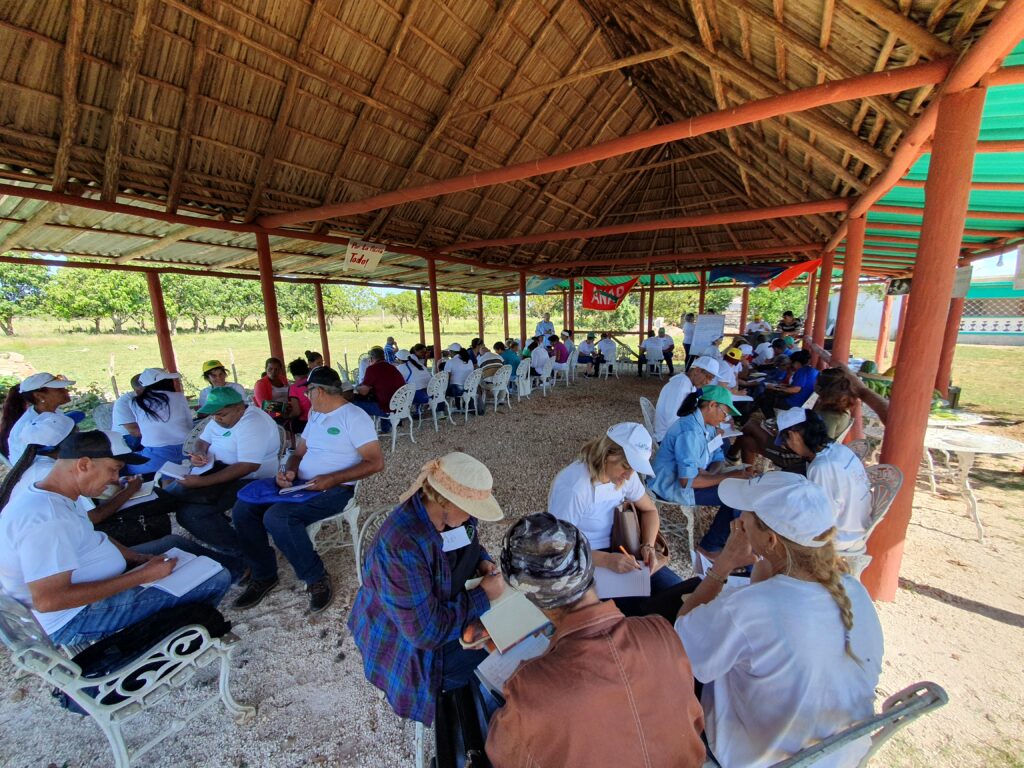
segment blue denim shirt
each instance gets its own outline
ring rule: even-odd
[[[692,481],[701,469],[706,469],[711,463],[724,460],[724,453],[720,447],[713,452],[709,450],[709,442],[716,437],[716,429],[705,423],[699,407],[695,412],[676,421],[666,433],[653,462],[655,476],[650,488],[659,498],[686,505],[695,504]],[[685,486],[681,484],[681,480],[688,480]]]

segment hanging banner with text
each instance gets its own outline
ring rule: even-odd
[[[582,308],[587,310],[610,311],[615,311],[632,288],[639,278],[634,278],[628,282],[616,285],[597,285],[586,279],[583,280],[582,303]]]
[[[343,269],[347,271],[370,272],[376,269],[386,251],[386,246],[359,240],[350,240],[345,251]]]

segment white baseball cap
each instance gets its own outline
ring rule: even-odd
[[[453,343],[448,347],[448,351],[457,353],[462,351],[462,346],[457,343]]]
[[[801,475],[782,471],[771,471],[750,480],[731,478],[722,481],[718,487],[719,496],[722,503],[735,509],[753,512],[773,531],[799,545],[816,548],[824,546],[826,542],[815,540],[835,524],[836,514],[834,502],[823,488]]]
[[[650,476],[655,474],[650,462],[653,446],[652,436],[643,425],[633,422],[623,422],[614,425],[607,430],[607,436],[616,443],[623,448],[628,464],[638,473]]]
[[[745,356],[749,356],[753,354],[753,347],[748,344],[740,344],[739,349],[743,354]]]
[[[22,433],[22,439],[27,444],[48,447],[56,447],[74,430],[76,423],[74,419],[60,412],[48,412],[40,414],[31,420]]]
[[[395,355],[396,359],[404,362],[409,359],[410,351],[402,349],[396,352]]]
[[[709,356],[700,356],[691,365],[691,367],[695,367],[709,373],[713,376],[718,377],[720,373],[720,368],[717,360]]]
[[[776,414],[776,421],[779,433],[785,430],[807,421],[807,413],[804,408],[794,407],[781,411]]]
[[[180,373],[173,373],[161,368],[146,368],[139,376],[139,382],[142,387],[148,387],[160,382],[158,381],[180,379]]]
[[[45,388],[68,388],[77,383],[60,375],[56,376],[48,372],[38,372],[27,377],[20,383],[19,387],[20,393],[25,393]]]

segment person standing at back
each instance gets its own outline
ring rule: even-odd
[[[549,313],[543,313],[542,320],[537,323],[534,336],[540,336],[545,339],[549,336],[554,334],[555,332],[554,324],[551,322]]]
[[[691,348],[695,325],[696,318],[694,313],[686,313],[681,320],[681,326],[683,333],[683,345],[687,363],[688,363],[693,355]]]
[[[543,512],[519,519],[506,533],[501,555],[502,571],[511,585],[520,589],[555,625],[555,633],[546,654],[522,663],[503,688],[506,704],[492,717],[485,750],[494,768],[553,768],[642,765],[646,768],[701,768],[706,753],[700,737],[704,716],[693,691],[693,677],[684,648],[664,618],[653,616],[626,618],[612,601],[600,602],[593,585],[594,567],[588,539],[573,525]]]

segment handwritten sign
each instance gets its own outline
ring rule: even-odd
[[[968,265],[957,269],[955,275],[955,279],[952,292],[952,298],[966,298],[967,294],[969,290],[973,274],[973,266]]]
[[[344,255],[344,263],[343,267],[345,271],[372,272],[377,268],[386,250],[386,246],[358,240],[350,240]]]
[[[639,279],[635,278],[625,283],[616,285],[597,285],[588,280],[583,279],[582,309],[604,311],[614,311],[618,308],[622,301]]]

